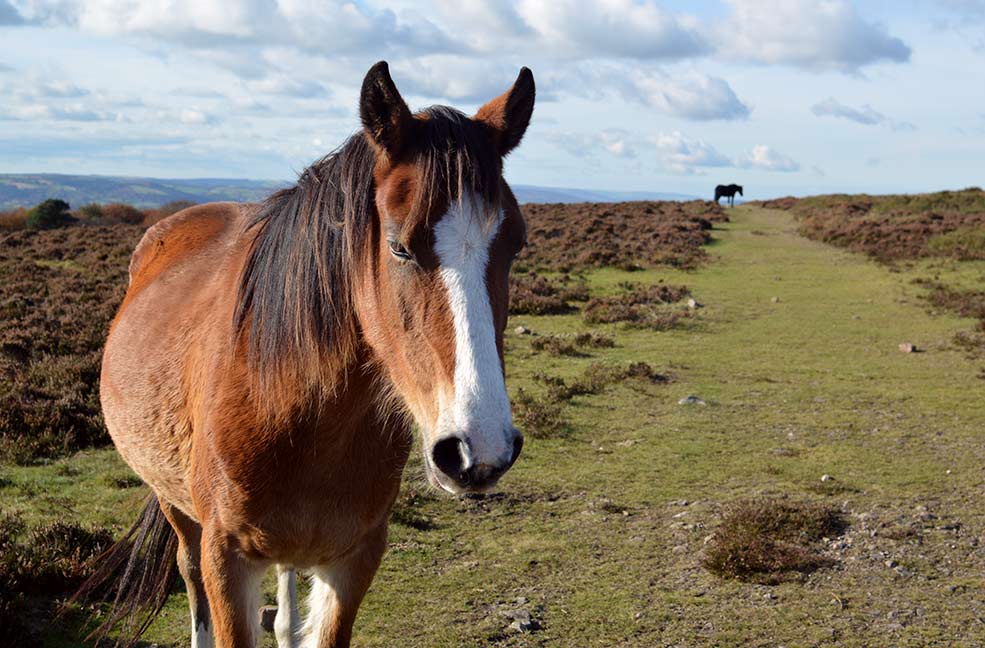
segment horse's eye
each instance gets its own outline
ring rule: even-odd
[[[391,239],[388,243],[391,254],[395,257],[403,261],[413,261],[413,255],[401,244],[397,241]]]

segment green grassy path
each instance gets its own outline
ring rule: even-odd
[[[603,326],[618,345],[583,358],[555,358],[530,350],[530,336],[508,336],[509,388],[541,393],[534,372],[573,377],[592,362],[646,361],[676,378],[669,386],[627,381],[595,396],[577,397],[566,410],[573,429],[566,439],[528,439],[523,456],[501,485],[505,494],[483,500],[452,500],[423,493],[414,511],[431,522],[428,530],[392,524],[391,548],[357,621],[356,646],[976,646],[985,644],[985,474],[985,418],[979,365],[949,347],[952,336],[971,321],[928,314],[911,280],[926,270],[895,272],[860,257],[803,239],[787,213],[742,206],[730,212],[734,221],[716,230],[711,263],[692,274],[662,269],[636,273],[605,270],[588,275],[593,291],[615,290],[621,281],[686,283],[704,307],[681,328],[661,333]],[[774,587],[720,580],[700,567],[701,550],[716,527],[722,507],[741,498],[766,495],[823,501],[842,507],[851,523],[848,533],[827,546],[836,567]],[[43,467],[4,469],[3,507],[46,520],[72,510],[84,520],[130,522],[141,489],[118,490],[105,475],[126,472],[109,449]],[[187,642],[183,595],[176,595],[146,639],[163,645]],[[588,330],[577,315],[512,318],[540,335]],[[535,633],[511,634],[507,611],[526,608],[541,627]],[[708,406],[679,406],[676,401],[691,393],[706,399]],[[897,347],[910,341],[927,352],[904,355]],[[412,465],[407,480],[420,481]]]

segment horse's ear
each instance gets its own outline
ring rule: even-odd
[[[505,156],[519,144],[530,122],[535,102],[535,85],[532,73],[528,68],[523,67],[512,87],[504,93],[481,107],[474,118],[491,128],[500,154]]]
[[[368,138],[377,149],[387,154],[391,159],[399,155],[408,140],[409,132],[413,125],[413,116],[396,87],[389,73],[388,64],[384,61],[380,61],[370,68],[362,84],[360,99],[360,117]]]

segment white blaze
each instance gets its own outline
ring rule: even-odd
[[[495,215],[479,212],[486,207],[467,194],[435,226],[435,250],[441,265],[441,277],[446,288],[455,331],[454,399],[451,404],[443,404],[439,417],[438,436],[454,434],[464,439],[469,448],[469,464],[500,464],[509,459],[512,452],[512,429],[510,409],[496,341],[494,323],[486,279],[490,248],[504,218],[501,211]]]

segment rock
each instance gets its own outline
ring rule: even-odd
[[[514,332],[518,335],[527,335],[531,334],[531,330],[529,328],[522,326],[517,326]]]
[[[536,620],[532,619],[529,609],[522,608],[505,613],[509,618],[513,619],[509,626],[510,631],[520,633],[531,632],[540,628]]]
[[[270,633],[274,632],[274,626],[277,610],[277,606],[262,606],[259,610],[260,625],[264,631]]]
[[[687,306],[691,309],[695,309],[702,308],[703,304],[699,303],[693,298],[689,298],[687,301]]]
[[[704,400],[697,396],[693,395],[689,395],[677,401],[679,405],[699,405],[703,406],[708,404]]]
[[[824,474],[823,476],[822,474],[820,481],[823,482],[827,482],[834,481],[834,478],[828,474]]]
[[[914,353],[918,351],[916,345],[909,343],[900,343],[899,346],[899,350],[904,353]]]
[[[884,562],[885,567],[890,568],[894,568],[897,566],[897,562],[894,560],[890,559],[885,561]]]
[[[778,296],[774,296],[772,297],[771,298],[771,303],[778,303],[780,302],[780,298]]]

